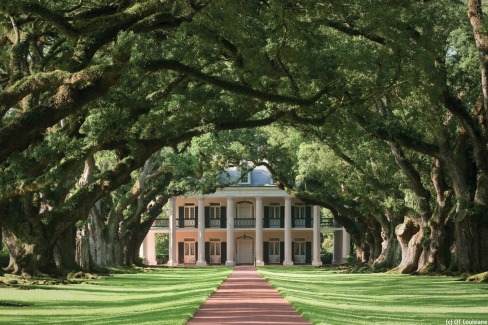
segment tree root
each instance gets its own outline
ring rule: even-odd
[[[485,272],[477,274],[470,276],[466,279],[466,281],[473,282],[483,283],[488,283],[488,271],[486,272]]]

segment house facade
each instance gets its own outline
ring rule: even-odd
[[[256,167],[235,184],[208,195],[176,197],[170,199],[170,217],[164,222],[156,222],[147,235],[141,247],[141,254],[147,265],[156,265],[156,244],[155,237],[157,233],[169,233],[169,253],[168,266],[189,265],[203,266],[214,265],[254,264],[258,266],[269,264],[280,264],[287,266],[298,264],[309,264],[320,267],[321,231],[334,231],[334,264],[344,263],[346,257],[350,252],[350,237],[341,226],[323,222],[321,218],[320,207],[307,205],[291,196],[276,187],[268,170],[264,167]],[[240,174],[236,167],[228,171],[231,178],[238,179]]]

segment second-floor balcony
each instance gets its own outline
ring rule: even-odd
[[[321,221],[321,227],[322,229],[331,228],[342,228],[343,226],[339,224],[332,218],[322,218]]]
[[[277,218],[270,218],[268,222],[269,222],[269,228],[281,228],[281,220]],[[266,225],[266,220],[265,222],[265,227]]]
[[[168,228],[169,226],[169,219],[165,218],[159,218],[155,219],[152,225],[152,227]]]
[[[219,219],[210,219],[209,222],[209,227],[212,228],[221,228],[221,220]]]
[[[307,228],[310,228],[310,226],[311,225],[306,225],[306,219],[302,218],[298,218],[293,220],[293,227],[296,228],[306,228],[306,226],[308,226]]]
[[[234,228],[255,228],[256,224],[256,220],[253,218],[235,218],[234,221]]]
[[[256,224],[256,220],[253,218],[234,218],[234,228],[255,228]],[[284,228],[284,218],[263,218],[263,229],[272,228]],[[313,228],[312,220],[307,220],[303,218],[292,219],[292,228]],[[205,228],[226,228],[226,223],[225,219],[206,219]],[[176,219],[176,227],[181,228],[197,228],[196,219],[185,219],[181,220]],[[321,218],[321,229],[334,228],[341,228],[342,226],[337,223],[331,218]],[[169,218],[158,218],[154,220],[152,227],[163,228],[169,228]]]
[[[183,222],[184,227],[195,227],[196,223],[195,224],[195,219],[184,219]]]

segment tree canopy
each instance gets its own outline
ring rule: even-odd
[[[352,235],[360,259],[403,272],[453,269],[472,272],[487,270],[488,190],[487,114],[488,110],[486,31],[481,1],[378,1],[256,1],[233,2],[214,0],[79,1],[21,0],[0,2],[0,224],[3,240],[10,250],[12,272],[31,274],[76,266],[74,253],[66,255],[60,247],[75,246],[75,237],[91,236],[94,244],[102,230],[112,234],[103,240],[114,245],[119,240],[118,257],[94,258],[97,264],[135,263],[137,247],[169,196],[190,190],[214,191],[218,175],[228,163],[246,159],[268,166],[284,189],[302,199],[328,208]]]

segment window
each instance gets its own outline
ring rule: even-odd
[[[221,256],[221,243],[219,242],[213,242],[211,243],[210,244],[210,255],[215,256]]]
[[[238,170],[239,174],[238,176],[239,178],[239,184],[251,184],[251,166],[248,165],[248,163],[243,162],[239,168],[238,166]]]
[[[184,209],[184,219],[187,220],[195,220],[195,206],[192,204],[185,204]]]
[[[295,211],[294,209],[295,214],[294,214],[296,219],[305,219],[306,211],[306,206],[302,205],[298,205],[294,207]]]
[[[269,208],[269,215],[270,219],[280,219],[280,206],[278,205],[271,204]]]
[[[306,243],[304,242],[295,242],[294,247],[294,255],[303,256],[305,255]]]
[[[219,203],[210,203],[209,211],[210,213],[210,219],[213,220],[220,220],[221,214],[221,208]]]
[[[185,238],[184,241],[184,255],[187,256],[194,256],[195,254],[195,239],[193,238]]]
[[[237,218],[245,219],[249,219],[254,218],[254,211],[253,204],[250,202],[246,201],[242,201],[237,203]]]
[[[240,184],[250,184],[251,182],[250,172],[248,172],[248,173],[240,177],[239,185]]]

